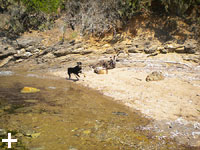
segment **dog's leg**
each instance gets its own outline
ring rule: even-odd
[[[79,78],[78,77],[80,77],[78,74],[75,74],[76,78],[77,78],[77,80],[79,80]],[[77,76],[78,76],[78,77]]]
[[[79,74],[75,74],[79,77],[80,78]]]
[[[69,78],[70,80],[71,78],[71,73],[68,72]]]
[[[83,75],[85,77],[87,76],[81,71],[79,73]]]

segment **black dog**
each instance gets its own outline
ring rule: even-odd
[[[77,66],[74,67],[73,68],[70,67],[70,68],[68,68],[68,75],[69,75],[69,79],[71,79],[71,75],[72,73],[76,75],[77,80],[79,80],[79,78],[78,77],[81,77],[79,76],[79,73],[82,73],[82,67],[81,67],[82,63],[81,62],[77,62]],[[78,77],[77,76],[78,76]]]

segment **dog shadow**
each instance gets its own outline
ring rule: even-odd
[[[80,80],[78,79],[73,79],[67,78],[65,79],[71,81],[76,82]]]

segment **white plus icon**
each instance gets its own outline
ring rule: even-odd
[[[11,139],[11,133],[8,133],[8,139],[2,139],[2,142],[7,142],[8,144],[8,148],[11,148],[11,143],[13,142],[17,142],[17,139]]]

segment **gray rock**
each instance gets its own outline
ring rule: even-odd
[[[6,48],[6,49],[1,51],[0,54],[0,59],[2,59],[12,55],[16,54],[16,50],[14,48],[10,47]]]
[[[155,52],[150,54],[146,57],[157,56],[159,53],[157,51]]]
[[[22,37],[18,39],[17,38],[18,44],[21,48],[27,48],[27,47],[39,44],[41,42],[42,38],[38,37]]]
[[[58,50],[52,53],[56,56],[59,57],[64,56],[69,54],[73,54],[72,50],[73,52],[73,49],[72,48],[66,49]]]
[[[185,53],[186,52],[184,47],[178,47],[180,48],[176,48],[174,51],[177,53]]]
[[[185,52],[191,54],[193,54],[197,51],[195,49],[197,48],[195,46],[191,44],[187,44],[186,46],[185,44]]]
[[[53,47],[49,47],[42,51],[41,51],[37,57],[48,54],[50,52],[56,52],[57,49],[56,48],[52,46]]]
[[[4,59],[1,61],[0,62],[0,67],[2,67],[8,63],[9,62],[11,62],[9,61],[13,59],[13,56],[8,56],[8,57]]]
[[[168,53],[168,49],[167,49],[163,48],[165,49],[160,49],[160,52],[163,54],[167,54]]]
[[[36,47],[37,49],[46,50],[44,49],[48,48],[43,45],[39,45]]]
[[[193,39],[188,39],[190,40],[186,40],[184,44],[185,47],[196,48],[198,43],[197,41]]]
[[[77,49],[69,48],[68,49],[64,49],[55,51],[53,54],[58,57],[59,57],[71,54],[78,54],[83,55],[92,53],[94,51],[82,48]]]
[[[30,52],[27,52],[23,53],[16,54],[13,56],[17,59],[26,59],[32,56],[33,54]]]
[[[72,50],[72,54],[81,54],[81,52],[82,52],[86,49],[82,48],[80,48]]]
[[[41,58],[45,59],[51,59],[55,58],[55,55],[50,52],[51,53],[48,53]]]
[[[108,48],[110,49],[106,49],[106,51],[102,54],[114,54],[115,52],[116,51],[112,48]]]
[[[23,54],[27,51],[23,48],[19,50],[17,50],[17,54]]]
[[[26,52],[24,55],[25,58],[27,58],[33,55],[31,52]]]
[[[147,54],[151,54],[155,52],[156,52],[157,48],[157,46],[153,46],[149,48],[147,48],[143,51]]]
[[[34,48],[33,53],[39,53],[41,51],[39,49],[35,49]]]
[[[82,47],[83,47],[82,43],[77,43],[79,44],[75,44],[73,47],[73,49],[78,49]]]
[[[113,48],[116,50],[122,50],[126,48],[126,45],[121,44],[116,46]]]
[[[30,46],[26,48],[26,51],[29,52],[34,52],[32,51],[36,48],[34,46]]]
[[[140,53],[140,52],[137,48],[131,47],[133,48],[129,48],[128,51],[130,53]]]
[[[82,55],[90,54],[94,51],[87,49],[84,50],[79,53]]]
[[[19,59],[14,62],[19,63],[23,61],[25,59]]]

